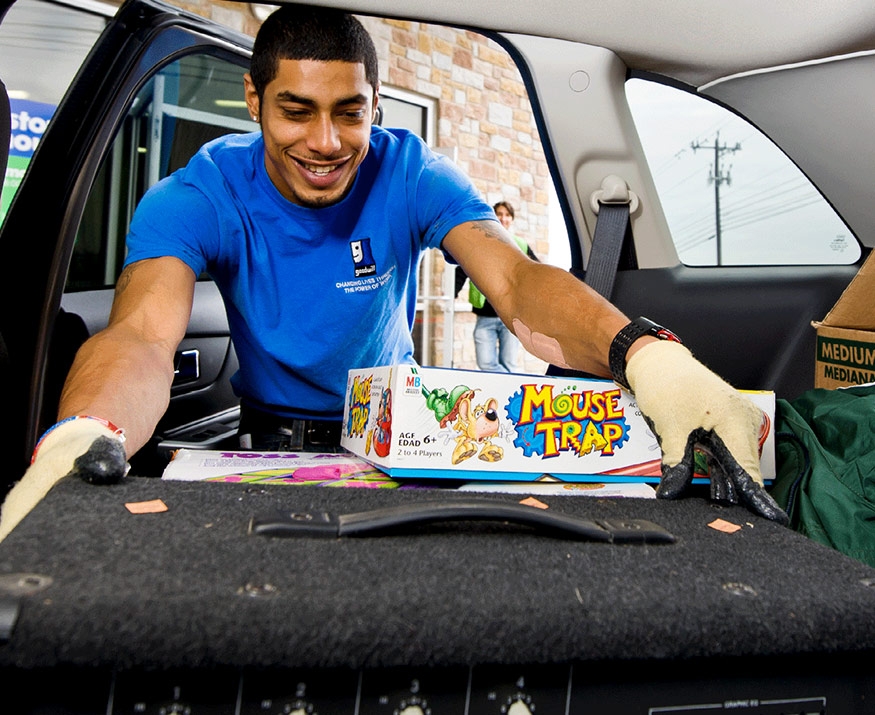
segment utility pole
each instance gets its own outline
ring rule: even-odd
[[[715,191],[715,232],[717,256],[717,265],[722,265],[722,245],[720,199],[720,187],[723,183],[730,184],[732,179],[728,169],[723,171],[720,166],[720,160],[723,153],[734,153],[742,148],[739,142],[733,147],[720,143],[718,130],[713,146],[707,146],[697,142],[690,143],[694,152],[699,149],[714,150],[714,159],[709,178],[709,182],[713,182]]]

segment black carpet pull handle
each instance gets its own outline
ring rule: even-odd
[[[295,512],[253,517],[249,525],[249,533],[255,535],[281,537],[318,537],[331,538],[361,536],[376,536],[400,532],[404,527],[451,521],[497,521],[532,527],[538,532],[579,540],[621,544],[666,544],[675,542],[676,538],[661,526],[650,521],[641,519],[615,519],[591,520],[520,504],[483,500],[468,500],[455,502],[432,502],[389,507],[338,515],[321,512]]]

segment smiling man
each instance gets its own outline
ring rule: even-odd
[[[693,358],[667,331],[643,319],[632,320],[568,273],[525,257],[464,174],[410,132],[372,125],[379,101],[378,65],[371,37],[353,16],[333,10],[287,5],[266,19],[256,39],[250,73],[243,78],[247,105],[261,132],[223,137],[205,145],[188,165],[153,187],[138,206],[127,241],[128,255],[118,285],[108,327],[88,340],[78,354],[64,388],[57,423],[38,443],[31,467],[3,504],[1,539],[59,478],[74,473],[92,482],[114,481],[124,475],[126,460],[148,441],[168,404],[176,350],[186,331],[197,276],[207,271],[222,292],[240,368],[231,381],[241,400],[240,446],[261,449],[328,451],[338,448],[348,369],[412,362],[417,268],[423,250],[439,247],[455,259],[529,351],[554,364],[613,378],[633,392],[663,447],[663,481],[657,494],[671,498],[682,493],[692,478],[693,444],[703,444],[714,458],[712,493],[723,501],[742,502],[764,516],[785,522],[786,517],[762,487],[757,448],[761,414],[752,403]]]

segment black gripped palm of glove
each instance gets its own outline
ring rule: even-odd
[[[128,468],[124,446],[118,439],[104,436],[96,438],[86,452],[75,459],[72,470],[66,476],[75,476],[89,483],[98,485],[113,484],[119,482],[126,472]]]
[[[89,483],[101,485],[116,483],[127,473],[128,467],[122,431],[104,421],[94,418],[72,418],[59,423],[43,437],[36,449],[32,463],[26,472],[10,491],[4,502],[0,514],[0,541],[4,538],[45,496],[58,481],[67,476],[78,477]]]
[[[789,522],[788,516],[765,489],[760,470],[759,437],[763,422],[763,412],[751,401],[695,359],[686,347],[676,342],[658,341],[644,346],[629,359],[626,376],[639,408],[656,436],[662,449],[662,478],[657,489],[657,498],[673,499],[682,496],[693,481],[696,450],[705,454],[710,474],[711,498],[716,501],[743,505],[761,516],[785,525]]]

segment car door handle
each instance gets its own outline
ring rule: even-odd
[[[197,380],[200,376],[200,352],[196,349],[191,349],[177,352],[174,361],[174,384],[179,384],[191,382]]]

